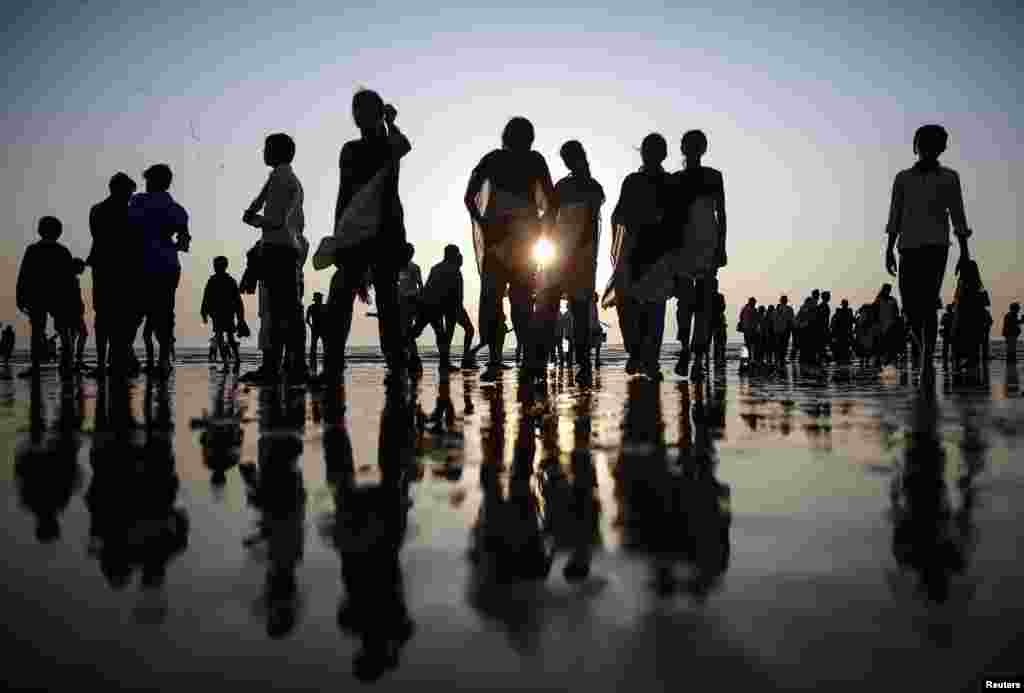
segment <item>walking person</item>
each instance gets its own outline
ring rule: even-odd
[[[741,310],[736,330],[744,335],[744,343],[747,349],[749,358],[755,359],[757,348],[758,327],[757,322],[757,301],[755,297],[750,297],[747,303]]]
[[[547,162],[540,153],[532,149],[535,133],[533,124],[524,117],[514,117],[506,125],[502,134],[502,147],[485,155],[473,170],[463,199],[474,227],[474,240],[481,280],[480,309],[478,326],[481,337],[489,345],[490,361],[480,380],[484,382],[495,382],[502,367],[501,343],[504,330],[500,320],[502,300],[507,289],[511,306],[511,319],[518,343],[524,347],[523,364],[537,376],[542,372],[545,346],[531,332],[531,297],[532,253],[543,223],[550,226],[556,219],[558,203]]]
[[[314,292],[313,301],[306,311],[305,322],[310,331],[309,362],[308,368],[311,375],[315,375],[317,371],[318,353],[318,346],[325,342],[327,326],[327,314],[322,292]]]
[[[212,318],[213,339],[216,346],[214,352],[222,355],[225,369],[228,363],[228,350],[233,358],[234,366],[237,371],[240,364],[239,346],[235,336],[236,330],[245,324],[244,307],[238,285],[234,278],[227,273],[229,262],[227,257],[219,256],[213,259],[214,274],[209,279],[204,290],[200,314],[205,325]]]
[[[159,362],[157,372],[163,378],[171,372],[171,355],[174,326],[175,298],[181,275],[181,266],[178,253],[188,251],[191,237],[188,228],[188,215],[184,208],[176,202],[169,192],[173,177],[170,167],[165,164],[155,164],[143,173],[146,191],[132,197],[129,207],[129,222],[142,239],[143,304],[141,313],[159,343]],[[136,316],[135,323],[129,331],[132,343],[140,319]]]
[[[9,325],[3,329],[2,335],[0,335],[0,358],[2,358],[5,366],[9,364],[15,345],[15,333],[13,327]]]
[[[1009,363],[1015,363],[1017,359],[1017,343],[1021,333],[1021,324],[1024,320],[1020,317],[1021,307],[1018,301],[1010,304],[1008,313],[1004,316],[1002,335],[1006,341],[1006,361]]]
[[[854,335],[855,320],[853,312],[847,299],[842,299],[840,307],[835,313],[831,320],[830,333],[833,355],[838,364],[846,364],[850,362]]]
[[[570,345],[566,360],[571,369],[575,361],[579,368],[575,381],[580,385],[589,385],[592,379],[591,347],[593,336],[590,324],[596,277],[597,254],[600,232],[601,208],[605,201],[604,189],[593,177],[584,147],[578,140],[569,140],[560,147],[560,156],[569,173],[555,184],[554,192],[558,208],[552,239],[557,249],[555,263],[547,275],[555,278],[547,287],[539,287],[540,297],[536,305],[536,321],[541,333],[537,339],[543,340],[556,334],[554,319],[558,319],[559,362],[562,363],[561,344],[563,338]],[[567,298],[567,311],[560,317],[558,311],[562,294]]]
[[[773,334],[773,342],[776,350],[775,361],[777,366],[784,366],[786,362],[789,348],[789,344],[795,321],[795,313],[789,304],[787,295],[781,295],[773,315],[771,327]]]
[[[677,376],[686,377],[691,356],[694,364],[689,374],[691,380],[698,381],[703,378],[703,364],[710,346],[718,270],[726,265],[726,219],[723,175],[719,170],[702,165],[702,158],[708,151],[708,139],[701,130],[691,130],[682,135],[681,152],[685,161],[684,169],[673,175],[673,182],[678,187],[677,200],[688,206],[679,216],[686,219],[682,230],[683,237],[676,283],[678,338],[680,342],[680,352],[675,369]]]
[[[296,314],[300,305],[297,271],[300,255],[299,236],[304,228],[303,202],[304,194],[302,186],[292,167],[296,152],[295,141],[286,133],[273,133],[264,140],[263,162],[272,169],[263,191],[243,215],[243,222],[261,231],[259,258],[259,277],[263,290],[261,304],[261,336],[264,331],[268,333],[264,361],[260,369],[252,378],[255,382],[274,383],[279,380],[285,367],[291,365],[283,362],[285,352],[290,341],[293,345],[297,340]],[[264,321],[267,316],[270,320],[269,331]],[[303,351],[300,347],[298,351],[300,360]]]
[[[92,244],[86,263],[91,268],[94,323],[97,357],[96,377],[102,378],[106,375],[108,367],[114,366],[123,371],[128,369],[132,344],[127,339],[130,327],[135,319],[134,309],[125,309],[125,301],[132,306],[137,299],[130,295],[114,296],[113,284],[125,281],[125,272],[139,272],[139,266],[126,258],[126,254],[136,255],[141,249],[141,239],[133,234],[128,222],[128,205],[137,188],[135,181],[122,171],[111,176],[108,186],[109,196],[90,209],[89,222]],[[133,249],[136,253],[125,253],[126,248]],[[126,281],[126,285],[135,285],[130,281]]]
[[[941,125],[929,124],[918,128],[913,139],[914,152],[919,159],[911,168],[901,171],[894,180],[890,210],[887,226],[886,269],[891,275],[899,277],[901,298],[912,337],[923,353],[925,372],[932,374],[934,368],[933,357],[938,329],[935,306],[939,299],[949,253],[950,222],[961,248],[958,268],[969,259],[968,239],[971,234],[965,215],[960,179],[956,171],[940,165],[939,158],[947,148],[948,134]],[[898,245],[900,261],[895,260]]]
[[[439,356],[439,374],[445,379],[449,374],[458,370],[450,361],[450,349],[455,326],[459,321],[461,312],[463,312],[464,286],[461,270],[463,258],[457,246],[450,244],[445,247],[443,260],[431,268],[426,285],[418,295],[415,310],[415,322],[411,327],[409,341],[414,342],[428,324],[434,329]]]
[[[641,372],[650,379],[661,380],[659,359],[666,301],[675,289],[675,270],[671,256],[682,244],[680,202],[673,199],[677,187],[663,166],[667,153],[667,142],[658,132],[646,136],[641,145],[642,166],[639,171],[629,174],[623,182],[618,202],[613,212],[615,268],[603,301],[604,305],[614,305],[619,309],[620,324],[629,354],[625,371],[630,374]]]
[[[416,307],[419,295],[423,288],[423,281],[421,269],[413,260],[415,249],[412,243],[406,243],[404,250],[407,261],[398,274],[397,284],[398,300],[398,310],[403,334],[409,334],[416,320]],[[422,372],[422,367],[415,340],[409,340],[408,344],[410,369],[416,372]]]

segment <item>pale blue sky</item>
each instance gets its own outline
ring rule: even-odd
[[[781,291],[796,300],[818,286],[857,303],[870,300],[886,277],[882,265],[883,232],[893,174],[912,163],[911,132],[923,122],[943,122],[952,136],[944,161],[962,174],[969,221],[976,231],[976,254],[993,295],[996,319],[1021,290],[1018,189],[1024,170],[1020,81],[1022,15],[1013,2],[982,9],[891,7],[809,9],[794,3],[771,9],[724,1],[700,10],[639,0],[604,8],[521,2],[510,8],[438,7],[419,2],[345,7],[333,2],[236,5],[215,11],[200,4],[77,2],[25,7],[4,32],[8,70],[2,89],[4,166],[0,174],[0,208],[6,210],[2,247],[9,290],[0,290],[0,323],[12,320],[14,272],[39,216],[54,213],[66,223],[65,241],[77,256],[88,252],[87,209],[105,195],[108,176],[121,169],[136,177],[152,162],[167,161],[177,175],[171,191],[191,213],[194,242],[178,297],[179,340],[202,341],[207,332],[196,314],[213,255],[228,254],[236,277],[255,234],[238,219],[267,174],[260,157],[263,138],[272,131],[289,131],[299,144],[295,167],[306,189],[307,234],[314,245],[331,228],[340,146],[357,135],[349,114],[350,95],[361,85],[376,89],[399,109],[399,121],[415,146],[403,165],[402,189],[410,238],[426,271],[448,241],[470,247],[469,224],[460,200],[470,171],[481,155],[496,146],[505,120],[520,113],[534,120],[540,150],[557,176],[565,174],[556,152],[564,139],[579,138],[587,148],[594,172],[614,204],[623,177],[638,166],[637,146],[646,133],[659,130],[670,140],[670,166],[679,167],[678,138],[687,128],[702,127],[711,139],[706,163],[724,170],[730,226],[729,264],[721,276],[732,328],[739,305],[749,296],[775,301]],[[375,343],[375,321],[357,317],[352,343]],[[474,316],[479,282],[474,268],[466,265],[467,303]],[[326,289],[330,273],[307,269],[307,294]],[[599,282],[609,276],[606,229]]]

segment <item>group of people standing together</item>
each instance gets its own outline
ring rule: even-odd
[[[341,147],[334,235],[323,240],[313,257],[314,268],[336,267],[326,304],[319,293],[303,315],[304,272],[311,248],[304,234],[303,188],[291,165],[297,151],[294,139],[280,132],[266,138],[262,159],[272,172],[241,218],[261,235],[247,255],[241,285],[227,274],[228,258],[216,257],[201,309],[204,322],[212,318],[216,343],[239,363],[236,335],[248,336],[241,293],[259,293],[261,367],[245,377],[251,382],[304,381],[309,375],[305,353],[307,327],[312,329],[310,360],[315,370],[317,343],[324,344],[325,380],[336,380],[343,369],[356,298],[375,293],[381,345],[391,378],[421,369],[414,341],[429,324],[436,332],[443,374],[453,370],[449,356],[455,326],[466,334],[462,368],[474,368],[473,327],[463,304],[462,253],[450,244],[425,281],[412,259],[398,188],[400,161],[413,147],[396,124],[397,110],[373,91],[361,90],[353,96],[352,114],[361,136]],[[573,324],[570,342],[581,385],[592,378],[594,341],[598,337],[596,275],[605,189],[592,175],[582,142],[566,141],[558,151],[569,173],[555,184],[544,157],[532,148],[535,134],[531,121],[515,116],[504,127],[501,147],[486,154],[472,171],[464,199],[473,227],[473,242],[480,277],[479,334],[490,355],[480,381],[493,382],[507,366],[503,361],[506,295],[527,378],[542,379],[568,323]],[[725,195],[722,173],[701,163],[709,144],[703,132],[691,129],[680,140],[684,168],[671,173],[664,168],[669,146],[657,132],[642,139],[640,169],[625,178],[611,217],[613,274],[600,300],[604,307],[616,307],[627,356],[626,372],[658,380],[667,299],[675,297],[680,348],[675,373],[699,380],[714,339],[716,355],[724,356],[725,309],[716,274],[727,263]],[[63,366],[70,367],[73,340],[84,312],[77,279],[87,265],[92,268],[98,374],[138,370],[133,344],[140,325],[160,343],[156,372],[169,373],[173,348],[175,293],[182,273],[178,254],[189,250],[188,214],[169,194],[173,174],[166,164],[145,170],[146,191],[135,195],[136,183],[122,172],[110,179],[110,195],[90,210],[92,249],[87,260],[77,262],[59,241],[62,223],[52,216],[39,220],[40,241],[27,250],[18,278],[17,304],[33,325],[32,374],[43,360],[46,317],[52,316],[64,347]],[[915,165],[896,176],[888,225],[887,270],[896,275],[898,243],[900,291],[914,352],[930,367],[938,333],[936,310],[948,253],[950,218],[960,245],[958,300],[964,324],[970,320],[966,310],[981,290],[980,275],[967,250],[969,236],[958,175],[937,162],[948,141],[944,128],[928,124],[914,133]],[[785,296],[767,310],[752,297],[741,313],[738,327],[755,362],[782,365],[793,339],[793,356],[814,364],[830,357],[843,362],[858,350],[858,319],[845,299],[832,317],[829,292],[814,292],[795,313]],[[1020,319],[1007,317],[1007,340],[1019,334]],[[881,322],[889,300],[881,295],[875,308]],[[569,316],[558,314],[565,299]]]

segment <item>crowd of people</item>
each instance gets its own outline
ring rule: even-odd
[[[453,371],[451,348],[456,325],[464,331],[461,369],[476,369],[476,353],[486,345],[489,357],[480,381],[493,382],[510,366],[504,363],[504,337],[514,331],[524,379],[544,379],[551,361],[578,367],[577,383],[589,383],[605,337],[597,306],[615,307],[627,356],[626,372],[659,380],[667,300],[675,298],[679,348],[675,374],[700,381],[711,358],[725,362],[726,300],[719,291],[718,271],[727,265],[725,193],[722,172],[702,164],[709,140],[701,130],[686,131],[679,144],[685,166],[674,173],[665,169],[668,146],[662,134],[652,133],[641,141],[639,170],[626,176],[612,214],[611,278],[602,296],[595,285],[605,188],[593,178],[584,144],[570,139],[558,151],[569,174],[554,183],[546,159],[533,148],[535,128],[527,118],[513,117],[504,128],[501,147],[486,154],[472,170],[464,199],[472,223],[474,251],[481,281],[478,321],[480,344],[473,348],[474,327],[464,304],[463,254],[453,243],[424,279],[408,241],[398,184],[401,161],[413,148],[396,123],[397,110],[372,90],[360,90],[352,99],[352,114],[360,136],[341,147],[334,233],[321,241],[313,257],[314,269],[335,268],[327,300],[318,292],[304,312],[304,269],[311,252],[305,229],[303,187],[292,167],[297,143],[285,132],[267,136],[262,156],[270,175],[241,218],[261,235],[248,251],[240,283],[228,273],[228,257],[215,257],[199,314],[212,324],[211,354],[240,365],[238,337],[249,337],[242,294],[258,294],[260,367],[243,377],[252,383],[339,381],[357,297],[368,303],[373,289],[381,346],[391,379],[423,372],[415,340],[429,324],[436,337],[442,375]],[[899,278],[902,312],[886,283],[874,301],[854,311],[846,298],[833,313],[830,292],[816,290],[797,308],[783,295],[776,305],[760,306],[754,297],[741,309],[738,324],[751,364],[774,367],[796,358],[805,363],[848,362],[856,358],[886,363],[909,357],[930,369],[939,335],[943,337],[943,354],[960,368],[988,358],[989,298],[968,248],[968,229],[958,175],[938,162],[948,139],[943,127],[928,124],[914,134],[916,165],[896,175],[887,227],[886,269]],[[108,195],[88,215],[93,246],[86,260],[76,259],[60,241],[63,224],[47,215],[38,224],[40,240],[27,248],[17,279],[17,305],[32,324],[31,377],[47,359],[46,322],[52,317],[64,372],[81,369],[88,331],[79,278],[91,268],[97,376],[134,374],[143,368],[133,348],[140,326],[147,349],[145,368],[164,377],[170,372],[174,350],[175,297],[181,274],[180,253],[189,251],[188,213],[171,195],[171,167],[158,163],[144,171],[145,192],[124,172],[111,177]],[[956,295],[941,320],[935,315],[949,251],[950,220],[960,249]],[[1014,360],[1021,320],[1016,302],[1003,322],[1009,358]],[[9,359],[14,334],[5,330],[0,355]],[[511,329],[505,324],[505,298],[510,304]],[[324,373],[317,375],[320,346]]]

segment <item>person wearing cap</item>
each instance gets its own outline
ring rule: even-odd
[[[145,290],[141,294],[144,302],[139,312],[153,328],[154,335],[159,343],[159,372],[165,376],[170,373],[176,290],[180,282],[181,268],[178,252],[188,252],[191,237],[188,228],[188,215],[185,209],[175,201],[169,192],[173,176],[170,167],[165,164],[155,164],[143,173],[146,191],[133,196],[129,205],[129,223],[134,227],[132,232],[141,235],[142,249],[141,268],[143,273],[141,283]],[[134,342],[135,330],[141,322],[137,314],[131,334],[130,342]]]
[[[91,268],[95,336],[97,355],[96,375],[103,378],[109,364],[118,367],[127,367],[126,356],[133,346],[127,340],[129,326],[132,316],[124,309],[125,291],[115,297],[116,285],[124,282],[125,272],[137,271],[139,259],[136,252],[141,250],[140,239],[132,235],[128,222],[128,205],[137,187],[135,181],[124,172],[116,172],[108,182],[109,196],[90,209],[89,222],[92,244],[86,263]],[[126,259],[126,254],[130,257],[135,256],[135,262]]]

